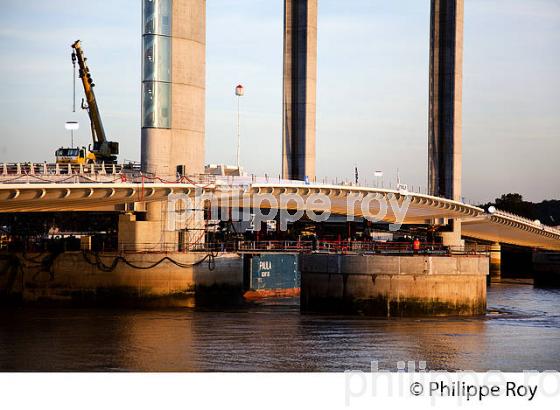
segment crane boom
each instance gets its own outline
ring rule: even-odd
[[[57,164],[109,164],[116,164],[119,151],[119,142],[108,141],[106,137],[94,91],[93,92],[94,83],[79,39],[71,45],[72,49],[72,60],[74,71],[73,75],[74,79],[73,96],[73,112],[75,112],[75,92],[76,70],[76,61],[79,66],[79,77],[82,82],[87,103],[82,98],[82,108],[87,111],[90,121],[93,144],[86,147],[75,147],[72,141],[72,147],[68,148],[62,147],[55,152],[56,160]]]
[[[91,154],[95,157],[95,162],[115,163],[119,152],[119,146],[118,142],[112,142],[107,140],[94,91],[93,90],[94,84],[81,44],[80,40],[76,40],[72,45],[73,50],[72,55],[72,59],[73,65],[77,60],[79,67],[79,77],[82,82],[87,103],[82,100],[82,108],[87,110],[90,120],[93,143],[91,150]]]
[[[94,85],[93,80],[82,49],[80,40],[78,40],[71,45],[74,50],[73,54],[74,54],[79,66],[79,76],[83,85],[87,103],[87,107],[82,104],[82,108],[86,109],[90,118],[92,131],[92,136],[94,143],[104,144],[107,140],[105,134],[94,91],[93,90]]]

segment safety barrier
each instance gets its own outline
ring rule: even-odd
[[[173,177],[164,178],[148,173],[143,173],[139,164],[135,163],[113,164],[68,164],[36,163],[1,163],[0,168],[0,184],[28,184],[47,183],[51,184],[72,183],[108,183],[112,184],[125,183],[136,183],[140,184],[161,183],[209,184],[213,184],[217,181],[215,176],[203,174],[188,176],[177,175]],[[221,179],[227,180],[227,176]]]
[[[226,252],[235,253],[307,253],[356,254],[405,255],[463,255],[468,256],[489,255],[490,249],[485,245],[470,244],[466,246],[447,246],[440,243],[421,243],[415,246],[412,242],[349,241],[285,240],[269,240],[251,241],[239,240],[237,241],[209,242],[185,243],[179,245],[175,243],[144,243],[118,244],[122,252],[140,252],[144,253],[155,252],[213,252],[222,253]]]

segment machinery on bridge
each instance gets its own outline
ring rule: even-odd
[[[112,164],[116,163],[119,150],[119,146],[118,142],[112,142],[107,140],[101,118],[96,98],[93,89],[94,83],[79,39],[71,45],[73,49],[72,56],[72,61],[75,69],[76,61],[79,67],[79,77],[82,82],[85,94],[85,101],[82,99],[81,107],[88,112],[90,120],[93,144],[87,147],[75,148],[73,147],[69,148],[60,147],[55,153],[57,163],[62,164],[72,163],[79,164],[99,163]]]

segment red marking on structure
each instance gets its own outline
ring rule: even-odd
[[[255,300],[267,298],[290,297],[295,297],[300,295],[300,288],[290,288],[288,289],[282,289],[260,290],[251,290],[246,292],[243,296],[246,300]]]

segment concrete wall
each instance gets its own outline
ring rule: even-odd
[[[317,59],[317,0],[285,0],[284,17],[284,67],[283,90],[283,143],[282,170],[284,178],[302,180],[307,176],[313,181],[316,175],[315,166],[316,103]]]
[[[236,254],[223,254],[209,261],[204,253],[128,253],[122,254],[134,267],[129,266],[120,260],[114,270],[107,272],[100,268],[93,254],[87,254],[88,263],[81,252],[66,252],[59,255],[51,262],[44,259],[50,256],[41,254],[13,255],[8,258],[0,259],[0,301],[10,299],[21,299],[25,302],[94,303],[98,305],[106,303],[140,306],[158,305],[163,306],[179,306],[192,305],[199,296],[203,296],[207,290],[212,293],[219,291],[220,297],[226,293],[241,298],[243,287],[243,270],[241,257]],[[107,253],[101,255],[99,260],[105,265],[111,266],[119,255]],[[148,267],[166,257],[187,266],[181,268],[167,259],[152,269],[140,269],[136,267]],[[14,270],[14,256],[20,265]]]
[[[448,315],[478,315],[486,313],[486,279],[489,269],[488,257],[385,256],[375,255],[335,255],[313,254],[301,256],[301,305],[303,310],[309,311],[355,312],[381,316]]]
[[[178,244],[178,236],[176,231],[168,231],[167,228],[166,218],[161,209],[156,207],[162,203],[156,202],[148,206],[148,214],[151,219],[146,221],[136,221],[136,216],[129,214],[120,215],[118,227],[118,249],[122,251],[173,251],[177,250]]]

